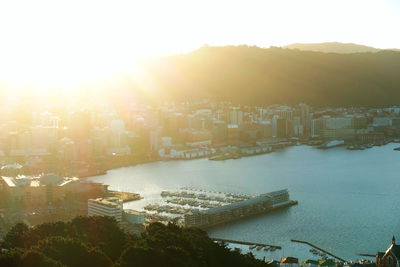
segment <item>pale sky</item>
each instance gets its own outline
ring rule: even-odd
[[[218,46],[248,44],[262,47],[281,46],[297,42],[304,43],[337,41],[363,44],[380,48],[400,48],[400,0],[284,0],[244,1],[206,0],[195,1],[183,0],[98,1],[68,1],[46,0],[25,1],[5,0],[0,2],[0,81],[11,83],[41,84],[77,82],[98,78],[129,67],[137,60],[146,57],[186,52],[200,47],[205,44]]]

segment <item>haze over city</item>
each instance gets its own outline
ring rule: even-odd
[[[94,1],[38,1],[0,1],[0,248],[0,266],[44,266],[235,267],[249,266],[280,267],[398,267],[400,263],[400,207],[398,163],[400,159],[400,39],[397,33],[400,22],[400,2],[396,0],[314,0]]]

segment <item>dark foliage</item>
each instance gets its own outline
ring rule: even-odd
[[[37,251],[29,249],[25,251],[21,249],[13,249],[6,253],[0,253],[0,266],[19,266],[24,267],[22,266],[39,267],[58,267],[64,266],[59,262],[52,259]]]
[[[22,223],[15,225],[6,236],[2,247],[7,249],[0,253],[0,266],[122,266],[164,266],[168,267],[193,266],[267,266],[264,262],[255,259],[252,254],[243,255],[237,250],[230,250],[225,246],[213,242],[204,231],[193,228],[182,228],[173,224],[165,225],[158,223],[151,224],[140,237],[123,232],[114,219],[107,217],[78,217],[69,222],[48,223],[29,228]]]

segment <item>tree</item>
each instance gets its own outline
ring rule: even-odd
[[[3,243],[5,248],[22,248],[24,247],[25,239],[25,235],[28,231],[29,230],[28,226],[24,223],[20,222],[20,223],[15,224],[6,235],[4,238],[4,242]]]
[[[58,261],[67,266],[94,266],[105,267],[112,266],[112,262],[105,254],[98,250],[93,248],[90,248],[78,240],[74,239],[59,237],[52,237],[42,242],[37,246],[37,250],[45,255],[50,258]]]

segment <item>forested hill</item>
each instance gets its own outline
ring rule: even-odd
[[[350,43],[328,42],[325,43],[297,43],[285,46],[283,48],[296,49],[306,51],[312,51],[330,53],[353,53],[374,52],[378,52],[382,50],[373,47],[367,46]]]
[[[400,52],[390,51],[384,51],[373,53],[336,54],[276,48],[262,49],[264,48],[242,46],[212,47],[205,46],[188,54],[166,57],[148,61],[145,65],[147,76],[151,78],[152,90],[143,90],[149,98],[183,100],[192,100],[204,98],[209,98],[215,100],[230,100],[237,103],[254,104],[292,104],[303,102],[318,106],[376,106],[400,103]]]

